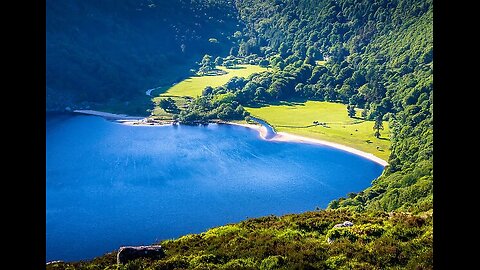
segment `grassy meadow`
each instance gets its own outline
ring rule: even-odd
[[[373,121],[365,121],[360,117],[361,109],[357,109],[357,114],[355,118],[348,117],[346,105],[338,103],[313,101],[305,102],[281,102],[277,105],[269,105],[257,108],[249,107],[244,108],[253,115],[266,121],[274,127],[276,131],[294,134],[312,138],[325,140],[349,146],[375,155],[387,161],[390,154],[389,126],[386,122],[379,138],[374,138]],[[172,114],[166,112],[157,105],[160,100],[168,97],[172,98],[180,109],[188,104],[190,98],[199,97],[206,86],[216,87],[225,84],[233,77],[247,77],[252,74],[268,70],[257,65],[240,65],[235,68],[216,67],[227,72],[227,74],[212,76],[192,76],[167,89],[156,89],[151,94],[158,94],[153,99],[155,106],[150,114],[156,119],[167,120],[172,118]],[[314,125],[313,121],[317,121],[323,125]]]
[[[360,116],[361,110],[357,109],[356,119],[348,117],[347,112],[346,105],[337,103],[314,101],[308,101],[306,102],[283,102],[278,105],[272,105],[256,108],[244,107],[251,115],[264,120],[274,127],[277,132],[286,132],[311,138],[320,139],[345,145],[358,149],[365,152],[371,153],[380,158],[387,160],[390,154],[390,137],[388,122],[383,124],[385,130],[380,130],[381,135],[378,139],[374,136],[373,121],[365,121]],[[325,125],[313,125],[314,120],[320,123],[325,123]]]
[[[246,78],[252,74],[267,71],[267,68],[264,68],[257,65],[238,65],[233,68],[228,68],[221,66],[217,66],[218,69],[228,72],[221,75],[195,76],[190,77],[176,84],[154,98],[153,99],[155,106],[151,113],[156,119],[167,119],[171,118],[171,114],[166,112],[157,105],[160,100],[164,98],[170,97],[175,100],[175,102],[179,108],[185,105],[189,101],[184,97],[196,97],[201,95],[204,88],[208,86],[217,87],[225,84],[232,78],[236,76]],[[152,95],[159,91],[155,90],[152,91]]]
[[[265,71],[268,69],[255,65],[239,65],[234,68],[226,68],[222,66],[217,66],[217,70],[218,69],[228,72],[222,75],[194,76],[188,78],[182,81],[168,89],[165,93],[164,93],[159,96],[177,96],[181,97],[183,96],[196,97],[201,95],[204,88],[207,86],[215,87],[220,86],[228,82],[232,78],[236,76],[241,77],[247,78],[251,74]]]

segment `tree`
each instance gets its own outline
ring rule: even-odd
[[[373,128],[375,131],[374,136],[377,138],[379,138],[381,134],[380,135],[380,130],[384,130],[382,116],[380,115],[378,115],[375,120],[375,122]]]
[[[288,46],[283,42],[282,42],[279,47],[279,50],[278,48],[281,57],[283,58],[287,56],[288,50]]]
[[[223,63],[223,58],[219,57],[216,57],[215,60],[215,62],[214,62],[216,66],[221,66]]]
[[[228,68],[231,68],[236,66],[236,62],[233,60],[227,60],[223,62],[223,65]]]
[[[348,116],[352,118],[356,115],[355,106],[356,105],[347,105],[347,108]]]
[[[262,67],[267,67],[268,69],[269,61],[265,59],[264,59],[263,59],[259,61],[259,65]]]
[[[202,92],[202,95],[205,96],[209,95],[213,93],[213,88],[210,86],[206,86]]]
[[[212,58],[210,55],[206,54],[205,54],[200,64],[199,72],[201,75],[205,74],[214,69],[215,69],[215,64],[212,60]]]
[[[176,113],[178,112],[178,108],[175,103],[175,101],[171,98],[170,97],[165,99],[160,100],[159,105],[159,106],[167,112]]]
[[[258,87],[255,92],[254,99],[254,101],[262,101],[268,98],[266,90],[264,87]]]

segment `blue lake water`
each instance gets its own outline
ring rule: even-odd
[[[271,214],[279,215],[313,210],[317,207],[325,208],[329,201],[345,195],[349,192],[358,192],[369,186],[372,180],[381,174],[384,167],[367,159],[330,147],[297,143],[273,142],[261,139],[257,131],[238,126],[211,124],[207,126],[127,126],[93,116],[47,115],[46,160],[46,261],[89,259],[117,249],[123,245],[145,245],[191,233],[198,233],[212,227],[240,221],[250,217],[258,217]]]

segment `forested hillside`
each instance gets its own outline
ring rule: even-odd
[[[371,187],[358,193],[350,193],[330,203],[327,210],[282,217],[266,217],[210,230],[204,233],[161,242],[166,248],[167,258],[158,261],[140,260],[131,263],[123,269],[404,269],[433,269],[433,6],[431,0],[237,0],[232,3],[224,2],[214,8],[225,8],[220,12],[215,12],[212,19],[232,22],[213,24],[203,29],[202,38],[209,36],[217,38],[223,44],[230,42],[228,50],[207,53],[224,58],[218,64],[254,62],[269,66],[269,70],[246,78],[233,78],[223,86],[205,88],[202,94],[175,116],[180,122],[189,123],[217,118],[225,120],[244,119],[247,114],[243,106],[259,106],[292,100],[313,100],[339,102],[362,110],[362,118],[389,125],[391,132],[392,147],[388,165],[381,176],[373,182]],[[114,254],[109,254],[92,261],[73,264],[60,264],[49,269],[100,267],[99,269],[114,265]],[[134,84],[119,69],[106,69],[112,76],[108,83]],[[144,71],[154,67],[147,64],[135,74],[145,73],[142,83],[154,82],[158,73]],[[175,37],[171,37],[172,57],[186,54],[189,47],[182,53]],[[332,229],[334,223],[353,220],[355,225],[346,229]],[[219,31],[232,33],[233,39],[220,39]],[[232,26],[237,15],[241,22],[236,30]],[[208,43],[197,43],[207,51],[213,45]],[[83,64],[109,60],[90,60],[84,60]],[[48,79],[56,78],[53,66]],[[186,34],[190,42],[196,37]],[[129,65],[142,63],[128,60]],[[154,36],[138,38],[155,40]],[[179,15],[171,20],[182,20]],[[77,69],[87,68],[78,64]]]
[[[396,210],[419,212],[430,210],[433,205],[433,24],[431,1],[412,0],[348,1],[274,1],[236,0],[241,18],[245,23],[241,39],[228,58],[234,57],[244,61],[253,55],[267,60],[273,69],[269,72],[252,75],[249,79],[233,78],[223,86],[205,89],[203,96],[195,100],[187,111],[180,112],[179,119],[186,123],[213,118],[230,119],[242,119],[247,115],[242,106],[248,105],[261,106],[275,102],[301,99],[340,102],[362,110],[362,115],[365,119],[388,124],[392,132],[392,153],[388,161],[389,165],[382,176],[375,181],[372,187],[358,194],[348,194],[348,198],[341,198],[331,203],[330,208],[348,207],[357,210],[371,209],[387,211]]]
[[[188,75],[191,68],[196,68],[195,61],[206,53],[215,54],[225,54],[229,52],[234,40],[232,34],[240,25],[236,18],[235,7],[229,0],[178,0],[174,1],[152,0],[132,0],[118,1],[108,0],[62,1],[46,0],[46,66],[47,110],[62,110],[67,106],[84,107],[90,104],[118,101],[126,102],[123,109],[128,110],[129,101],[138,97],[144,98],[143,109],[137,109],[139,113],[144,113],[150,106],[150,101],[145,95],[145,90],[157,86],[168,85]]]

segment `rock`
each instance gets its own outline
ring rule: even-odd
[[[65,106],[65,111],[70,111],[68,112],[72,111],[71,107],[67,106],[66,108]]]
[[[345,222],[334,225],[333,229],[334,228],[345,227],[347,227],[353,226],[353,223],[349,221],[345,221]]]
[[[140,258],[148,258],[159,259],[165,256],[164,250],[163,250],[162,246],[158,245],[152,246],[130,246],[120,247],[120,248],[117,254],[117,264],[124,264],[132,260]]]
[[[354,225],[353,222],[347,221],[346,221],[343,223],[344,227],[349,227]]]
[[[59,263],[63,263],[63,261],[61,260],[54,260],[56,261],[51,261],[46,263],[46,265],[50,265]]]

